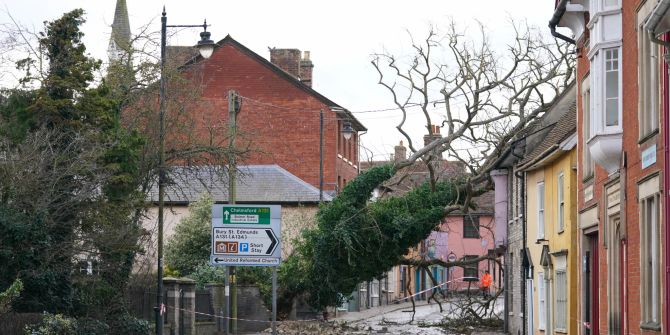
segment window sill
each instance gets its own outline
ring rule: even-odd
[[[557,327],[554,331],[556,332],[554,333],[558,333],[567,334],[567,330],[558,328]]]
[[[590,174],[586,176],[582,179],[584,185],[585,184],[586,184],[592,181],[594,177],[594,173],[592,171]]]
[[[644,330],[656,331],[660,332],[661,330],[661,324],[657,322],[643,322],[640,324],[640,328]]]
[[[638,142],[638,145],[642,145],[643,144],[649,140],[655,137],[659,134],[659,130],[657,127],[656,129],[641,137]]]
[[[557,234],[559,234],[559,235],[563,233],[564,233],[565,229],[562,229],[558,231]]]

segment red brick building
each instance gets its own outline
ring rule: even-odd
[[[320,184],[320,140],[321,134],[320,113],[323,112],[323,190],[332,194],[358,174],[359,148],[358,132],[367,130],[350,112],[311,88],[313,65],[308,51],[302,52],[296,49],[270,49],[271,62],[255,53],[229,36],[218,42],[211,57],[204,60],[201,56],[189,57],[192,53],[186,52],[182,68],[194,85],[200,87],[198,101],[189,108],[201,136],[209,136],[208,132],[213,126],[226,127],[228,120],[228,90],[235,90],[239,95],[240,110],[237,117],[238,133],[237,143],[247,148],[251,151],[239,160],[238,164],[277,164],[299,178],[318,188]],[[350,125],[354,131],[350,139],[346,139],[341,130]],[[172,47],[171,52],[180,51]]]
[[[578,306],[580,311],[579,330],[580,334],[666,334],[668,305],[664,252],[667,246],[667,215],[661,214],[667,207],[667,142],[667,66],[660,56],[668,52],[652,39],[647,26],[658,11],[657,5],[668,1],[643,0],[557,0],[550,26],[554,35],[577,46],[577,71],[578,189],[579,254],[581,267],[578,283],[581,290]],[[570,28],[574,37],[568,37],[554,30],[556,26]]]

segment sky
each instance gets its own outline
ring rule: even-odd
[[[423,0],[411,1],[389,0],[344,0],[334,1],[302,0],[267,1],[259,0],[227,1],[222,0],[127,0],[131,28],[134,32],[146,25],[157,32],[160,28],[160,14],[165,4],[169,24],[200,24],[206,18],[214,41],[218,41],[228,34],[261,56],[269,58],[268,47],[293,48],[311,52],[311,59],[314,65],[313,88],[341,106],[350,110],[368,128],[368,132],[360,138],[365,149],[361,153],[361,159],[385,160],[402,138],[401,134],[394,128],[400,117],[399,111],[366,112],[394,107],[390,94],[377,83],[378,75],[370,63],[372,54],[386,51],[399,57],[410,53],[410,34],[418,38],[424,37],[431,25],[444,32],[453,19],[466,34],[476,33],[476,21],[484,23],[494,45],[501,50],[513,35],[509,18],[538,27],[543,34],[549,36],[548,22],[553,12],[554,0],[518,0],[510,1],[488,0]],[[56,19],[63,13],[79,7],[85,10],[87,21],[83,26],[84,42],[93,57],[105,60],[116,0],[0,0],[0,23],[11,22],[9,14],[20,24],[40,30],[44,21]],[[187,45],[197,42],[199,29],[180,31],[168,44]],[[410,115],[410,133],[419,143],[426,130],[419,115]]]

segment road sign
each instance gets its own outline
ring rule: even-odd
[[[216,266],[278,266],[281,261],[281,206],[275,205],[214,205],[212,211],[212,238],[210,264]]]
[[[243,227],[214,227],[212,232],[213,248],[212,254],[217,255],[233,255],[246,256],[250,255],[265,256],[271,256],[278,244],[278,240],[272,229],[267,228],[263,229]]]
[[[268,225],[272,222],[270,216],[271,212],[270,207],[261,207],[232,206],[228,207],[223,207],[223,224],[259,224]]]

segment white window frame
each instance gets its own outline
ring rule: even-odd
[[[661,312],[661,304],[660,273],[661,269],[660,234],[660,195],[656,193],[645,197],[640,200],[640,211],[641,238],[640,253],[641,251],[640,271],[642,275],[640,299],[641,297],[642,322],[651,325],[660,325],[662,321]]]
[[[619,132],[622,128],[621,124],[622,120],[622,88],[621,57],[621,47],[615,47],[613,48],[605,48],[601,50],[602,54],[602,70],[603,74],[602,97],[602,128],[606,133]],[[616,124],[608,125],[607,104],[608,100],[616,100]],[[607,78],[609,73],[616,73],[617,78],[616,82],[616,97],[607,97],[608,87],[608,82]],[[608,58],[609,54],[616,52],[616,57]],[[611,62],[616,62],[616,67],[612,66]]]
[[[615,3],[615,4],[608,6],[607,3],[608,0],[601,0],[601,6],[602,10],[609,10],[616,9],[620,8],[620,1],[616,0]]]
[[[591,104],[591,89],[589,76],[586,76],[581,85],[582,95],[582,118],[583,122],[582,126],[583,132],[583,139],[582,143],[583,149],[583,170],[582,177],[584,180],[593,177],[595,168],[595,164],[587,144],[594,134],[591,130],[591,121],[592,123],[591,112],[592,109]]]
[[[558,233],[563,232],[565,228],[565,201],[564,197],[565,193],[564,189],[565,185],[564,178],[564,173],[560,172],[557,177],[557,216]]]
[[[554,298],[556,307],[554,313],[555,324],[554,326],[555,330],[564,332],[567,331],[567,322],[568,318],[567,316],[568,296],[567,287],[568,289],[567,280],[567,273],[566,269],[557,269],[555,276],[555,286],[556,286]]]
[[[643,26],[645,20],[640,21],[638,17],[639,24],[638,29],[638,88],[639,92],[638,97],[639,139],[645,138],[659,129],[660,110],[659,101],[659,75],[660,71],[659,64],[659,47],[651,41],[647,31]]]
[[[544,273],[539,271],[538,276],[538,295],[537,293],[538,299],[538,330],[545,330],[546,326],[546,291]]]
[[[537,240],[544,239],[545,235],[545,186],[543,181],[537,183]]]

